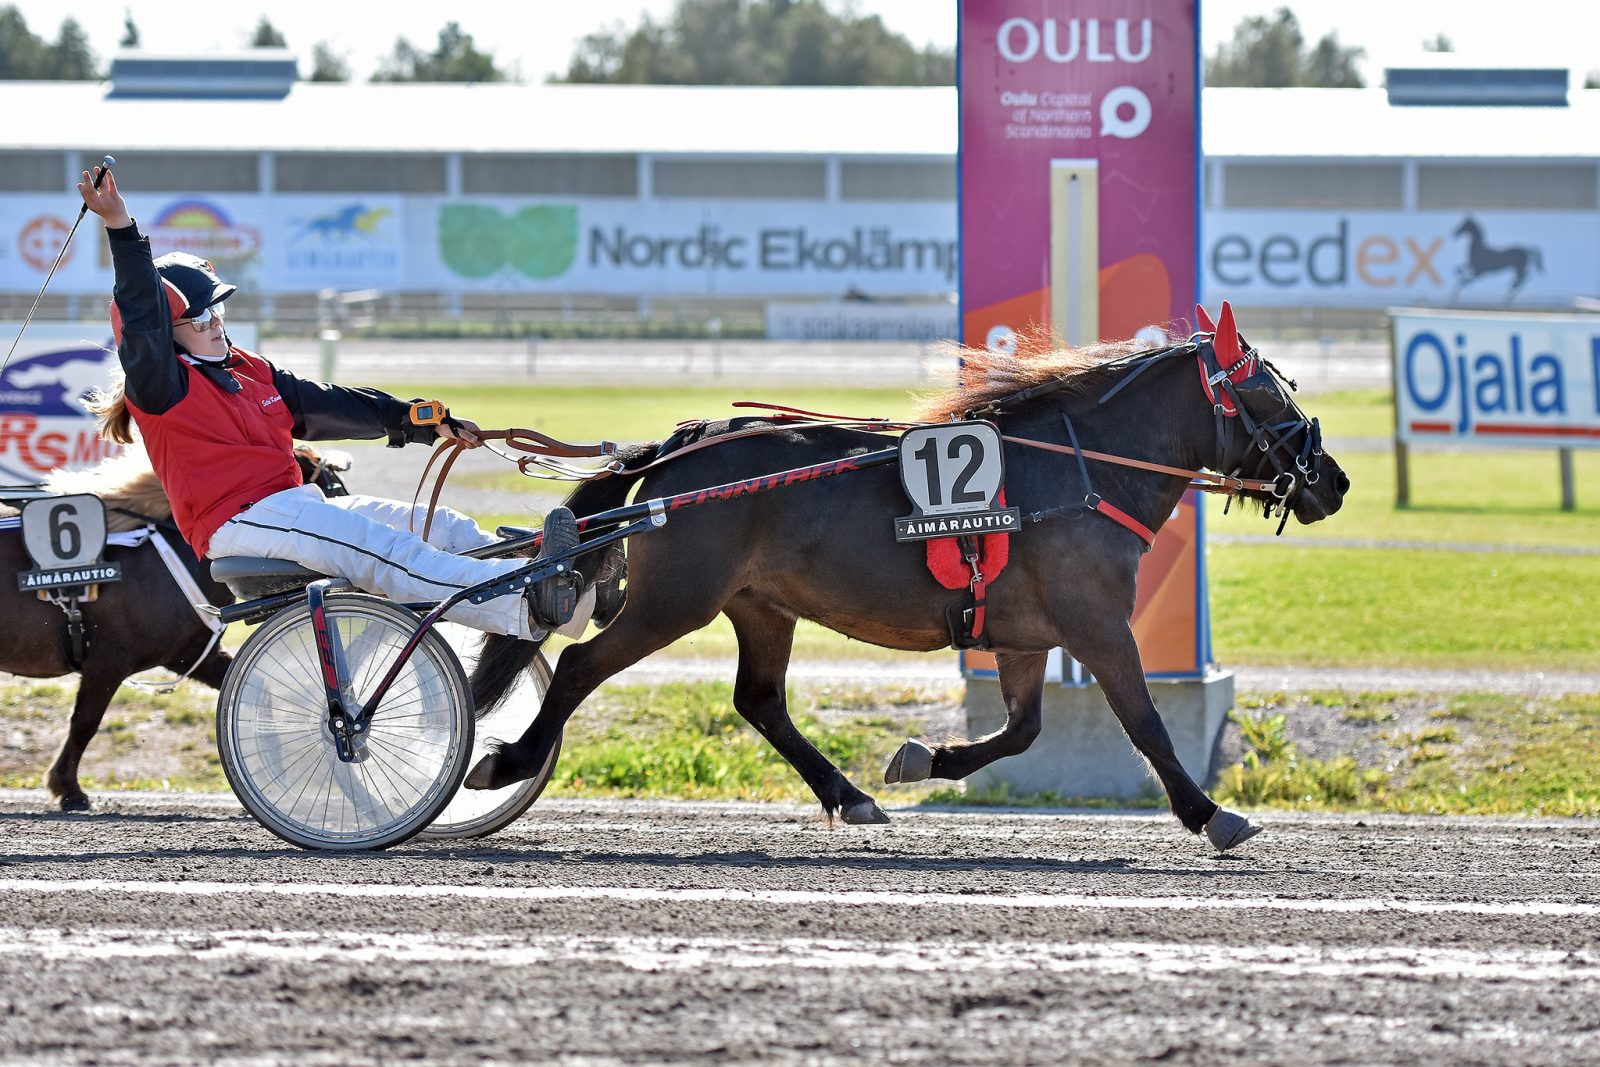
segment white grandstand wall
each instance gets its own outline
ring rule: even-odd
[[[0,83],[0,106],[9,117],[0,137],[0,312],[32,298],[77,207],[71,181],[103,152],[116,153],[135,214],[162,246],[201,250],[269,305],[314,316],[320,290],[380,289],[394,305],[469,315],[632,314],[738,306],[755,315],[766,301],[947,300],[955,286],[957,105],[955,89],[804,89],[607,86],[296,85],[279,99],[124,98],[94,83]],[[1200,272],[1204,299],[1274,310],[1283,324],[1314,313],[1377,322],[1385,305],[1565,307],[1600,290],[1600,91],[1572,90],[1566,106],[1393,106],[1382,90],[1224,89],[1202,94],[1205,193]],[[52,283],[43,315],[89,314],[110,290],[109,256],[86,229]],[[1469,217],[1489,250],[1532,249],[1531,267],[1519,282],[1511,269],[1472,274]],[[221,131],[197,153],[189,130]]]

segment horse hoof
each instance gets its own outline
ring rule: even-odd
[[[929,779],[932,773],[933,751],[930,746],[917,739],[908,739],[897,751],[892,758],[885,772],[884,779],[887,784],[898,784],[922,781]]]
[[[482,758],[469,772],[464,781],[465,788],[476,790],[490,790],[499,788],[502,783],[496,783],[496,774],[498,767],[498,756],[492,753]]]
[[[80,794],[62,797],[59,802],[60,808],[63,812],[85,812],[90,811],[92,806],[89,798],[85,795]]]
[[[1224,853],[1244,843],[1261,831],[1262,827],[1251,823],[1247,818],[1220,808],[1219,807],[1204,827],[1207,838],[1219,853]]]
[[[841,818],[847,824],[886,824],[890,822],[889,817],[869,798],[845,806],[841,810]]]

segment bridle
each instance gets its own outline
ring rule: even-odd
[[[1202,388],[1213,409],[1216,428],[1218,466],[1225,466],[1234,424],[1248,437],[1245,455],[1253,448],[1263,453],[1275,472],[1267,498],[1267,515],[1280,518],[1277,533],[1281,536],[1294,500],[1307,487],[1321,480],[1324,457],[1319,420],[1305,416],[1288,395],[1298,387],[1294,381],[1281,375],[1276,368],[1240,339],[1241,357],[1225,368],[1219,363],[1215,334],[1205,344],[1198,333],[1190,341],[1195,347]],[[1242,471],[1242,463],[1231,472],[1236,476]]]

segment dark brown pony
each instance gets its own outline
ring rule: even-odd
[[[159,667],[184,675],[218,689],[232,656],[218,644],[212,645],[212,635],[174,579],[153,543],[130,547],[107,546],[104,559],[121,564],[122,580],[100,584],[98,598],[81,606],[87,646],[80,665],[76,664],[66,616],[59,607],[13,588],[11,606],[0,615],[0,672],[45,679],[78,673],[80,680],[67,735],[46,777],[46,786],[65,811],[87,811],[91,805],[78,780],[79,764],[119,686],[131,676]],[[130,452],[83,471],[56,473],[44,487],[60,494],[94,493],[106,503],[108,533],[156,525],[208,602],[220,608],[234,599],[226,587],[213,581],[173,524],[168,500],[142,452]],[[304,477],[334,496],[346,492],[334,469],[306,445],[295,449]],[[0,575],[10,575],[33,568],[18,529],[0,531]],[[17,509],[0,504],[0,516],[16,515]]]
[[[1002,756],[1023,752],[1039,732],[1047,654],[1062,646],[1093,672],[1130,739],[1155,770],[1181,823],[1225,851],[1257,832],[1244,818],[1217,807],[1181,766],[1148,690],[1130,624],[1138,565],[1148,546],[1140,534],[1085,507],[1095,493],[1152,531],[1159,528],[1190,484],[1189,477],[1073,457],[1010,439],[1081,448],[1181,468],[1204,468],[1276,485],[1263,499],[1309,524],[1338,511],[1349,479],[1321,449],[1321,429],[1295,406],[1274,370],[1241,343],[1226,305],[1219,328],[1181,345],[1140,353],[1127,344],[1029,356],[967,351],[960,390],[933,399],[925,414],[937,421],[956,415],[989,419],[1005,434],[1006,500],[1034,520],[1011,536],[1009,565],[989,587],[987,632],[997,657],[1008,723],[992,736],[931,746],[911,741],[891,765],[889,780],[960,779]],[[911,511],[893,464],[668,512],[664,527],[630,539],[625,603],[600,634],[564,649],[539,715],[521,739],[485,757],[467,777],[472,788],[494,788],[532,776],[557,744],[568,717],[602,681],[725,613],[733,623],[739,650],[734,706],[802,775],[828,813],[851,823],[887,821],[880,809],[795,729],[784,700],[795,620],[805,617],[855,639],[895,649],[933,651],[951,644],[946,612],[958,598],[929,574],[922,544],[895,542],[892,520]],[[709,439],[772,423],[737,418],[628,453],[625,472],[587,482],[566,502],[578,516],[591,516],[635,498],[672,502],[679,494],[886,448],[885,437],[853,429],[795,424],[686,453],[678,460],[639,470],[691,439]],[[536,645],[489,637],[472,683],[480,712],[492,706],[531,659]],[[601,569],[603,550],[579,561],[586,575]]]

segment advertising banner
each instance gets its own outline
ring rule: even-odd
[[[647,295],[878,297],[950,293],[958,287],[955,205],[936,202],[874,202],[479,198],[204,194],[180,197],[145,196],[132,206],[156,253],[182,249],[209,259],[226,279],[252,292],[309,292],[325,288],[430,291],[515,291]],[[14,235],[0,251],[0,289],[36,291],[72,221],[60,198],[0,195],[0,232]],[[112,278],[104,234],[93,218],[85,221],[51,287],[55,293],[109,294]]]
[[[934,342],[955,340],[957,336],[957,308],[949,303],[907,303],[813,302],[809,303],[768,303],[765,307],[765,335],[771,339],[794,340],[896,341]]]
[[[1444,304],[1570,304],[1575,296],[1600,292],[1600,214],[1552,212],[1278,212],[1212,211],[1205,213],[1203,253],[1205,298],[1212,304],[1226,298],[1242,304],[1389,306],[1398,301],[1423,301]]]
[[[540,200],[483,198],[468,200],[413,201],[409,230],[415,260],[407,278],[412,288],[703,295],[749,295],[799,293],[838,296],[852,290],[870,295],[924,294],[957,288],[954,205],[935,203],[829,203],[814,201],[716,201]]]
[[[1196,11],[1193,0],[970,0],[960,6],[960,160],[964,338],[981,347],[1011,331],[1051,324],[1052,166],[1092,161],[1098,210],[1098,336],[1090,339],[1132,337],[1144,328],[1192,318],[1196,286],[1198,120]]]
[[[34,294],[41,287],[73,223],[77,210],[68,197],[33,195],[0,195],[0,289]],[[110,269],[102,269],[94,246],[104,240],[96,217],[85,218],[51,282],[51,291],[68,292],[102,291],[110,298]]]
[[[261,275],[263,286],[272,291],[303,291],[327,289],[406,289],[405,198],[394,196],[357,196],[335,197],[278,194],[266,200],[260,216],[263,234]]]
[[[960,205],[963,341],[973,347],[1004,348],[1019,331],[1046,329],[1072,342],[1145,336],[1162,340],[1173,325],[1185,333],[1197,294],[1198,88],[1197,10],[1193,0],[965,0],[960,6]],[[1140,602],[1134,628],[1148,672],[1192,676],[1203,672],[1210,649],[1205,607],[1202,517],[1198,505],[1185,499],[1141,567]]]
[[[74,323],[31,323],[21,337],[11,361],[0,374],[0,481],[15,484],[33,484],[53,469],[89,467],[121,451],[122,447],[100,439],[84,402],[89,393],[110,387],[118,364],[108,320]],[[228,324],[228,334],[235,344],[254,351],[258,333],[254,324]],[[8,348],[22,326],[20,322],[0,323],[0,335]]]
[[[1600,316],[1516,315],[1400,309],[1392,312],[1397,440],[1497,447],[1600,448]]]
[[[52,469],[90,466],[120,451],[120,446],[102,440],[95,431],[94,421],[82,403],[89,393],[109,387],[116,362],[109,323],[34,323],[29,326],[0,378],[0,480],[21,484],[37,482]],[[0,334],[9,346],[21,324],[0,322]]]

